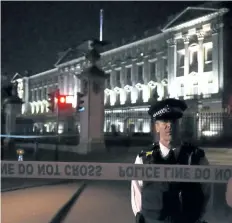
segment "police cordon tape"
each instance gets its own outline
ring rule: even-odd
[[[171,181],[180,182],[223,183],[227,183],[232,176],[232,165],[228,166],[198,166],[176,165],[154,165],[148,164],[148,165],[121,163],[98,163],[76,162],[48,162],[22,161],[24,162],[16,161],[1,161],[1,173],[3,178],[39,178],[60,179],[105,180],[110,180],[129,181],[133,180],[154,181]]]

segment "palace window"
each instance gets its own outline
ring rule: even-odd
[[[121,71],[120,70],[116,70],[116,86],[120,86],[121,85],[120,82],[120,77]]]
[[[197,74],[198,70],[198,45],[194,44],[192,44],[189,48],[190,52],[189,56],[189,60],[190,66],[189,73],[196,72]]]
[[[132,70],[131,67],[127,67],[129,68],[126,68],[126,80],[128,85],[132,84],[131,83],[131,74]]]
[[[143,83],[143,65],[138,65],[138,81],[139,83]]]
[[[167,78],[168,76],[168,63],[167,58],[163,58],[164,62],[164,78]]]
[[[204,72],[207,72],[212,71],[212,43],[207,43],[206,45],[205,43],[204,50]]]
[[[185,66],[184,62],[185,54],[184,56],[183,51],[179,51],[177,54],[177,63],[178,71],[176,75],[178,76],[176,77],[184,76],[184,64]]]
[[[157,71],[157,66],[156,61],[152,62],[150,64],[150,75],[151,79],[150,77],[151,80],[156,81],[156,71],[157,73],[156,69]]]

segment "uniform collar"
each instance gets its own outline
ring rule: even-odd
[[[166,157],[168,154],[170,150],[170,149],[165,146],[160,142],[159,143],[160,149],[162,156],[162,157]],[[170,148],[173,150],[175,150],[175,148]]]

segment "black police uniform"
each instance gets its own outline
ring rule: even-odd
[[[202,188],[201,183],[189,183],[167,182],[143,182],[143,185],[141,193],[142,205],[142,211],[136,215],[136,221],[140,223],[197,223],[201,218],[205,210],[206,205],[209,198],[209,187]],[[185,143],[180,146],[178,154],[171,149],[167,157],[163,158],[161,154],[160,148],[158,143],[155,143],[149,152],[142,152],[138,155],[142,158],[144,164],[177,164],[188,165],[189,158],[191,158],[191,165],[197,165],[201,164],[201,160],[205,157],[204,151],[190,144]],[[185,109],[187,108],[186,104],[182,101],[174,99],[167,99],[154,105],[152,105],[148,113],[156,120],[175,120],[181,118]]]

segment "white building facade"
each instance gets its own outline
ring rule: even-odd
[[[223,41],[223,15],[229,11],[224,8],[219,9],[205,8],[193,8],[189,7],[177,16],[158,33],[140,40],[106,51],[102,53],[101,62],[102,69],[109,75],[105,85],[105,126],[104,131],[109,132],[113,131],[113,126],[119,132],[150,132],[150,119],[147,114],[148,106],[153,95],[154,89],[156,89],[160,100],[170,97],[175,98],[185,99],[189,105],[192,112],[198,113],[200,104],[200,109],[205,108],[211,112],[222,112],[223,108],[223,100],[222,94],[224,86]],[[48,103],[47,98],[48,93],[59,88],[61,94],[74,95],[73,106],[73,111],[71,115],[61,117],[60,126],[60,132],[65,132],[78,126],[78,115],[75,110],[77,92],[81,90],[80,82],[75,75],[82,71],[85,64],[85,57],[74,58],[70,56],[71,52],[67,51],[63,57],[58,61],[55,68],[29,77],[18,79],[18,89],[19,95],[25,102],[22,109],[22,116],[31,117],[36,123],[36,127],[41,132],[53,132],[56,125],[56,118],[47,108]],[[189,20],[191,14],[200,15]],[[75,126],[69,127],[75,123]]]

